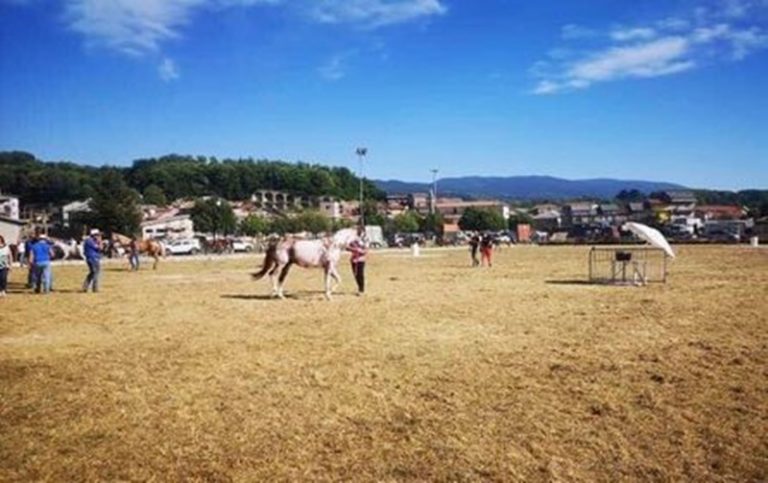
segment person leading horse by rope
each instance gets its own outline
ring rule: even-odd
[[[365,290],[365,271],[366,257],[368,250],[368,245],[367,238],[365,235],[365,229],[363,226],[359,226],[357,230],[358,237],[350,242],[346,249],[351,252],[351,264],[352,270],[358,289],[357,295],[359,296],[364,294]]]

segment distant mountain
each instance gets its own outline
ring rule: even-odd
[[[447,178],[438,180],[438,193],[478,198],[496,198],[520,200],[558,200],[576,198],[584,198],[613,199],[620,191],[636,189],[646,194],[655,191],[686,188],[680,185],[664,182],[629,180],[603,179],[569,180],[547,176],[514,176],[512,177],[469,177]],[[412,183],[395,180],[378,181],[374,181],[377,187],[390,194],[406,194],[418,192],[426,192],[431,188],[429,183]]]

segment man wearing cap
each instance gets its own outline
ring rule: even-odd
[[[101,235],[99,229],[92,229],[89,236],[84,243],[84,256],[88,266],[89,272],[83,284],[83,292],[87,292],[90,288],[94,292],[98,292],[99,288],[101,248]]]
[[[30,266],[32,267],[33,277],[32,282],[36,293],[50,293],[52,282],[51,266],[52,254],[52,250],[45,233],[39,233],[37,239],[31,246],[30,251]]]

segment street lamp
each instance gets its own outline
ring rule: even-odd
[[[430,170],[432,174],[432,186],[433,184],[432,191],[432,212],[434,213],[436,212],[437,194],[437,177],[438,169],[434,168]]]
[[[365,147],[359,147],[355,150],[359,160],[359,223],[361,226],[365,226],[364,218],[363,191],[363,165],[364,159],[367,154],[368,149]]]

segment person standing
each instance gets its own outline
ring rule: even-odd
[[[9,246],[5,244],[5,239],[0,234],[0,297],[5,297],[6,295],[8,275],[12,267],[13,260]]]
[[[37,232],[31,237],[25,239],[23,243],[23,265],[27,265],[27,281],[26,288],[31,289],[36,285],[34,269],[31,262],[31,256],[32,246],[37,239]]]
[[[480,241],[480,248],[481,254],[482,264],[487,264],[488,268],[492,266],[492,262],[491,260],[493,248],[493,238],[490,234],[486,233],[482,237]]]
[[[478,248],[480,243],[479,235],[475,234],[470,238],[469,242],[471,257],[472,266],[475,267],[479,265],[480,263],[477,257]]]
[[[132,237],[129,246],[129,258],[130,266],[132,271],[138,271],[140,267],[139,253],[139,249],[138,242],[135,237]]]
[[[89,236],[84,243],[84,255],[89,271],[83,284],[83,292],[87,292],[90,288],[94,293],[99,291],[101,248],[101,235],[99,229],[92,229]]]
[[[33,285],[36,293],[43,293],[48,294],[51,290],[52,281],[51,262],[53,253],[45,232],[38,235],[36,242],[32,244],[30,252],[30,264],[33,274]]]
[[[363,295],[365,291],[365,267],[367,251],[367,242],[365,238],[365,232],[364,227],[358,227],[358,237],[348,245],[347,250],[351,252],[351,264],[352,270],[358,289],[357,295]]]

